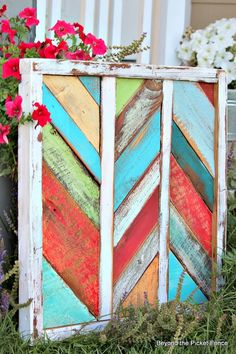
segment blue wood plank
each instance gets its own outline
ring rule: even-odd
[[[75,123],[57,100],[47,87],[43,84],[43,102],[51,113],[52,123],[69,144],[73,147],[75,152],[99,182],[101,181],[101,172],[100,157],[93,145],[89,142],[87,138],[84,134]]]
[[[172,252],[170,252],[169,255],[169,289],[168,300],[171,301],[175,299],[176,297],[179,280],[181,275],[184,270],[181,264]],[[180,300],[185,301],[192,292],[192,291],[196,289],[197,287],[196,283],[193,280],[186,272],[185,274],[184,281],[183,281]],[[207,299],[201,291],[198,288],[194,295],[193,299],[195,303],[202,303],[207,301]]]
[[[174,121],[173,120],[172,131],[172,152],[176,159],[178,163],[185,172],[188,175],[194,186],[199,192],[210,209],[213,210],[214,194],[214,179],[199,158],[195,152],[189,144],[184,136]]]
[[[80,76],[79,79],[86,88],[98,105],[100,105],[101,98],[100,97],[100,78],[98,77],[84,76]]]
[[[214,115],[215,113],[214,108],[204,93],[196,84],[187,82],[182,82],[174,81],[174,113],[178,125],[184,134],[188,139],[193,141],[199,153],[200,152],[202,159],[210,171],[210,173],[214,176],[215,172],[214,161]]]
[[[135,184],[144,173],[147,168],[157,155],[160,150],[160,111],[157,111],[152,117],[145,125],[136,136],[120,156],[115,164],[115,183],[114,206],[115,211],[125,198],[129,192]]]
[[[47,261],[43,258],[43,324],[44,328],[49,328],[69,325],[81,323],[86,322],[94,321],[96,319],[89,312],[87,308],[74,294],[71,290],[65,283],[58,275]]]

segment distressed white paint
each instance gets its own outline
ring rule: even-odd
[[[164,80],[163,85],[163,99],[162,116],[161,151],[161,171],[160,194],[160,233],[159,256],[159,279],[158,298],[160,303],[167,302],[168,296],[168,256],[169,234],[169,225],[170,211],[169,196],[170,192],[169,188],[170,180],[170,163],[171,141],[171,134],[173,99],[173,82],[168,80]]]
[[[95,11],[95,0],[86,0],[85,4],[84,23],[85,32],[88,33],[94,33]]]
[[[151,47],[151,43],[152,23],[152,19],[153,11],[152,13],[153,4],[153,0],[143,0],[143,4],[142,13],[141,18],[142,16],[142,33],[145,32],[146,34],[144,45],[147,46]],[[151,53],[149,48],[148,50],[144,51],[140,54],[140,56],[139,60],[141,64],[149,64],[150,62],[150,55]]]
[[[78,61],[43,59],[31,59],[34,64],[34,71],[42,74],[61,75],[90,75],[105,76],[142,78],[162,80],[168,79],[172,80],[191,81],[199,81],[216,83],[218,81],[217,76],[217,69],[196,67],[192,68],[188,67],[170,67],[150,65],[138,65],[140,64],[132,65],[123,63],[121,64]]]
[[[37,18],[38,18],[40,22],[39,23],[37,27],[36,25],[36,33],[35,42],[39,41],[43,41],[45,40],[46,22],[46,9],[47,5],[46,0],[37,0]]]
[[[158,254],[159,246],[159,228],[157,225],[153,230],[140,249],[133,258],[114,286],[113,305],[113,310],[115,311],[120,302],[123,298],[128,295],[142,275],[154,258]]]
[[[31,305],[21,308],[19,312],[19,329],[22,336],[34,338],[41,335],[43,323],[42,318],[42,276],[41,272],[42,268],[42,188],[41,183],[42,177],[42,145],[38,136],[41,131],[38,126],[35,130],[35,124],[30,124],[19,126],[18,155],[18,223],[19,255],[20,270],[19,279],[19,303],[23,304],[32,299]],[[23,99],[22,108],[25,113],[30,113],[33,109],[32,102],[42,102],[42,76],[35,73],[32,70],[31,62],[27,60],[21,60],[20,65],[21,72],[24,72],[19,89],[19,93]]]
[[[227,112],[226,108],[227,96],[227,87],[226,74],[222,71],[219,72],[218,95],[218,157],[218,180],[217,203],[217,270],[218,274],[217,281],[217,288],[219,288],[221,284],[222,279],[220,274],[222,267],[222,257],[226,247],[226,215],[227,205],[226,172],[226,161],[227,133],[226,116]]]
[[[110,1],[108,0],[100,0],[99,5],[99,9],[98,28],[98,37],[101,38],[107,43],[108,41],[109,27],[108,29],[109,21],[109,7]]]
[[[101,85],[102,89],[101,98],[101,174],[100,205],[100,276],[99,288],[100,292],[100,315],[102,319],[109,319],[112,312],[112,308],[113,266],[113,247],[114,197],[113,198],[114,190],[114,160],[115,138],[115,125],[116,103],[116,85],[115,78],[109,78],[103,77]]]
[[[154,162],[151,168],[138,185],[134,188],[132,192],[127,198],[125,202],[120,205],[115,214],[114,227],[114,246],[116,246],[119,241],[132,222],[141,210],[148,199],[159,184],[160,178],[160,172],[159,159]]]
[[[62,0],[51,0],[51,15],[50,19],[49,28],[51,28],[55,25],[58,20],[61,20],[62,8]],[[49,31],[49,34],[50,38],[54,38],[54,33],[53,31]]]
[[[122,29],[122,18],[123,4],[123,0],[114,0],[113,3],[113,8],[112,27],[112,44],[117,46],[121,45]]]

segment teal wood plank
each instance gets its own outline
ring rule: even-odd
[[[99,77],[85,76],[79,76],[79,79],[86,88],[98,105],[100,105],[101,100],[100,95],[100,79]]]
[[[180,277],[184,270],[183,266],[180,263],[172,252],[170,252],[169,255],[169,285],[168,300],[171,301],[175,299],[176,297],[178,285]],[[185,301],[192,292],[194,289],[198,288],[196,284],[193,280],[189,275],[188,273],[185,273],[184,281],[183,281],[180,300]],[[197,289],[193,297],[194,303],[202,303],[207,301],[207,299],[201,291],[201,290]]]
[[[66,284],[58,275],[48,262],[43,258],[43,324],[44,328],[49,328],[69,325],[81,323],[86,322],[94,321],[96,319],[89,312],[86,306],[76,297],[72,291]]]
[[[157,111],[152,117],[145,125],[135,137],[120,156],[115,164],[115,180],[114,209],[116,210],[125,198],[129,192],[145,171],[160,151],[160,111]]]
[[[195,83],[174,81],[174,114],[178,125],[188,140],[194,143],[194,148],[203,161],[206,166],[214,177],[215,172],[214,161],[214,115],[215,113],[214,108],[205,94]]]
[[[101,174],[100,157],[93,145],[89,142],[87,138],[84,134],[75,123],[57,100],[52,94],[48,88],[43,84],[43,102],[51,113],[52,123],[58,130],[60,133],[70,145],[79,157],[94,176],[100,183],[101,179]]]
[[[213,209],[214,195],[214,180],[213,178],[205,166],[201,161],[184,136],[174,121],[173,120],[172,129],[172,152],[176,159],[178,163],[185,172],[188,175],[194,186],[199,192],[212,212]]]
[[[170,213],[170,245],[174,252],[183,263],[186,267],[190,275],[195,279],[197,284],[202,290],[205,294],[209,295],[211,289],[212,261],[208,255],[198,242],[174,207],[171,204]]]

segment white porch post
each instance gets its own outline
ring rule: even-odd
[[[46,25],[46,6],[47,8],[46,0],[37,0],[37,18],[38,18],[40,22],[38,26],[36,28],[36,36],[35,41],[44,41],[45,37]]]
[[[160,0],[159,15],[159,30],[157,54],[157,60],[159,65],[178,65],[179,63],[176,54],[176,48],[181,38],[184,31],[185,27],[189,25],[190,21],[191,5],[191,0]]]

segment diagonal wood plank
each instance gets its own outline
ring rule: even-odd
[[[121,113],[116,121],[116,159],[117,159],[133,138],[149,118],[160,108],[162,101],[162,82],[157,80],[146,80],[138,92],[133,97],[125,107]]]
[[[89,309],[93,314],[98,315],[98,296],[99,260],[100,245],[99,232],[56,178],[45,164],[43,166],[43,180],[42,178],[43,187],[43,253],[45,257],[78,297]]]
[[[114,246],[116,246],[122,236],[135,218],[143,207],[145,203],[159,184],[160,180],[160,165],[159,167],[160,160],[159,155],[150,166],[143,177],[138,182],[128,195],[127,197],[117,210],[115,214],[114,223]]]
[[[80,162],[75,156],[61,137],[57,134],[55,135],[51,134],[52,126],[48,125],[43,128],[43,157],[46,162],[57,178],[65,187],[74,200],[80,205],[86,214],[93,222],[97,228],[99,225],[99,188],[96,182],[91,177]]]
[[[134,79],[126,78],[117,78],[116,81],[116,115],[120,115],[119,114],[123,108],[129,101],[135,93],[139,90],[142,85],[144,81],[145,80],[140,79],[138,79],[132,78]]]
[[[98,181],[102,180],[101,179],[101,174],[100,157],[94,146],[90,143],[85,135],[71,118],[61,105],[48,89],[44,84],[43,89],[43,100],[47,107],[51,113],[52,121],[53,124],[58,130],[73,150],[91,172]]]
[[[170,242],[171,248],[178,257],[186,267],[188,272],[198,285],[205,294],[209,295],[211,288],[211,283],[212,261],[205,251],[198,242],[180,216],[175,208],[171,204],[170,213]]]
[[[215,173],[214,158],[214,126],[215,110],[208,98],[196,84],[187,82],[182,82],[174,81],[174,120],[188,141],[211,174],[214,178]]]
[[[200,196],[196,191],[194,187],[183,171],[177,163],[175,159],[172,154],[171,159],[171,166],[170,189],[170,197],[173,204],[188,226],[191,230],[202,246],[207,252],[210,257],[212,257],[212,214]]]
[[[45,329],[47,328],[71,325],[83,322],[89,322],[95,320],[94,316],[91,315],[85,305],[77,298],[73,292],[58,275],[48,262],[43,258],[43,325]]]
[[[78,78],[82,83],[93,98],[98,105],[100,105],[101,101],[101,82],[99,77],[91,76],[78,76]]]
[[[77,77],[72,76],[44,75],[44,82],[48,88],[80,129],[85,135],[90,142],[95,148],[99,152],[100,137],[99,128],[100,124],[99,111],[99,106],[93,98],[85,87]]]
[[[115,165],[115,182],[114,207],[115,211],[123,201],[135,184],[143,174],[150,164],[156,157],[160,150],[160,112],[156,112],[152,118],[148,121],[129,145],[120,156]]]

